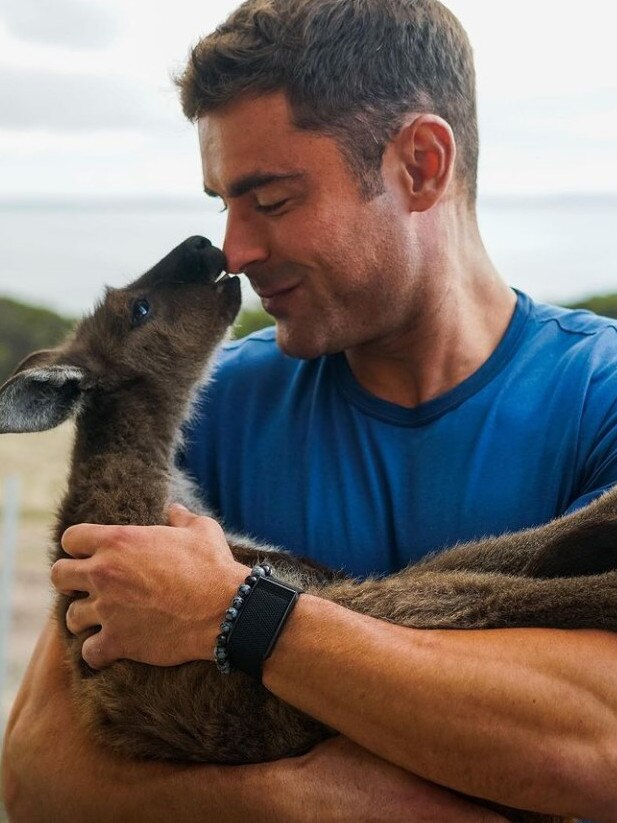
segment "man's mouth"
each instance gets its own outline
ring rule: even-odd
[[[258,288],[254,287],[257,294],[260,298],[265,311],[274,316],[280,314],[284,314],[288,307],[288,303],[301,284],[300,281],[293,284],[284,286],[277,284],[276,287],[264,288]]]
[[[291,285],[282,287],[278,284],[275,288],[265,289],[255,288],[255,290],[260,299],[269,299],[283,295],[291,291],[297,287],[298,283]]]

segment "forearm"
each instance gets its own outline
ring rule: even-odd
[[[264,766],[231,767],[188,766],[130,761],[119,757],[94,742],[83,730],[68,692],[68,673],[62,661],[62,647],[54,626],[50,624],[41,636],[13,709],[7,729],[3,759],[3,780],[6,803],[14,823],[39,823],[87,820],[91,823],[108,823],[113,820],[165,822],[172,818],[177,823],[244,823],[248,816],[258,822],[285,820],[276,816],[276,805],[268,799],[267,809],[261,791],[265,779]],[[286,768],[283,764],[266,777],[276,797],[281,793],[286,780]]]
[[[171,819],[178,823],[242,823],[249,817],[259,823],[283,822],[286,818],[279,816],[270,805],[270,798],[260,793],[264,783],[273,786],[272,776],[262,773],[263,767],[172,766],[167,764],[112,762],[106,757],[79,759],[79,754],[75,751],[53,769],[47,763],[41,773],[31,762],[12,757],[8,767],[12,772],[13,787],[7,798],[7,807],[14,823],[47,823],[52,820],[62,823],[84,819],[91,823],[110,823],[114,821],[165,823]],[[62,767],[68,762],[72,766],[69,772]]]
[[[338,730],[366,748],[416,774],[471,795],[533,810],[592,817],[603,822],[617,819],[617,793],[613,785],[617,755],[617,696],[613,685],[617,668],[617,641],[612,635],[538,630],[476,631],[419,631],[396,626],[355,613],[334,604],[304,594],[264,669],[264,682],[276,695]]]

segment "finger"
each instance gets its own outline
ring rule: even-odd
[[[119,531],[122,527],[111,525],[89,524],[77,524],[69,527],[63,534],[61,540],[61,545],[65,552],[76,558],[91,557],[102,545],[113,543],[118,537]]]
[[[100,622],[93,600],[89,597],[75,600],[68,607],[65,620],[68,629],[72,634],[77,635],[87,630],[100,625]]]
[[[66,595],[70,595],[77,591],[90,592],[90,585],[88,581],[89,565],[87,561],[77,560],[60,559],[54,563],[51,569],[51,582],[58,592]]]
[[[82,647],[82,656],[85,662],[93,669],[98,670],[106,667],[118,659],[119,655],[114,652],[113,645],[103,628],[100,631],[87,638]]]
[[[186,527],[190,525],[199,517],[180,503],[172,503],[168,509],[168,522],[170,526],[179,527]]]

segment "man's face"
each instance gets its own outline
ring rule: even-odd
[[[408,305],[413,277],[410,262],[409,217],[397,192],[396,174],[384,173],[385,192],[367,203],[364,198],[335,141],[323,135],[293,128],[285,95],[278,93],[237,102],[199,119],[199,133],[206,192],[222,198],[228,210],[224,248],[230,272],[246,272],[265,309],[277,320],[277,341],[283,351],[295,357],[310,358],[391,337],[409,318]]]

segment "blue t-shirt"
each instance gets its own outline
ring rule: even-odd
[[[305,361],[286,356],[277,348],[272,328],[224,346],[213,382],[205,388],[197,415],[188,429],[184,465],[198,481],[207,505],[232,529],[281,546],[357,576],[393,572],[427,553],[454,543],[540,524],[589,501],[617,481],[617,323],[587,312],[542,305],[519,293],[515,312],[506,333],[489,359],[468,379],[440,397],[409,410],[373,396],[357,383],[343,353]]]

